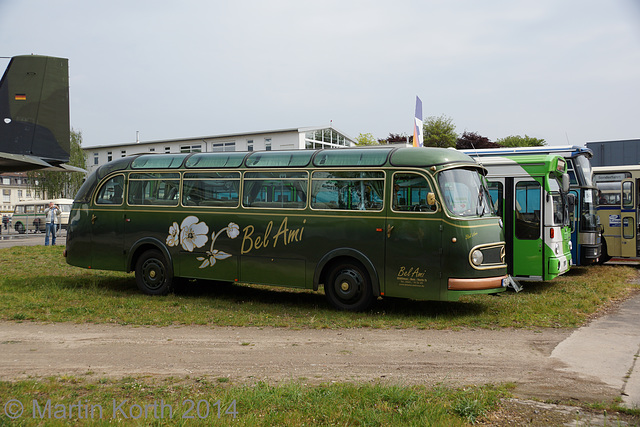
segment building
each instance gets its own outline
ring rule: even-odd
[[[87,157],[87,170],[91,172],[101,165],[120,157],[125,157],[129,155],[147,153],[179,153],[202,152],[231,151],[259,151],[330,148],[343,148],[355,145],[355,141],[343,133],[330,126],[328,127],[317,127],[297,128],[256,132],[229,134],[190,138],[87,147],[83,148]]]
[[[0,191],[1,195],[0,204],[0,217],[3,215],[12,214],[14,210],[15,204],[19,201],[30,199],[36,197],[35,190],[33,190],[28,188],[28,181],[27,174],[23,172],[0,173]]]
[[[636,165],[640,164],[640,139],[629,139],[627,140],[619,140],[595,142],[590,142],[586,143],[587,148],[591,149],[594,155],[591,160],[592,166],[609,166],[632,165]]]

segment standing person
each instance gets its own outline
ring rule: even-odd
[[[61,212],[58,206],[54,205],[53,201],[49,201],[49,207],[45,208],[46,231],[45,240],[45,246],[49,245],[50,234],[52,234],[52,239],[51,241],[52,245],[55,245],[56,239],[56,228],[60,221]]]

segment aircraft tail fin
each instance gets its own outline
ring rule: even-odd
[[[24,156],[36,157],[51,165],[69,162],[70,142],[68,59],[34,55],[25,55],[12,58],[0,82],[0,152]]]

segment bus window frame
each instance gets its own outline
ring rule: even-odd
[[[346,169],[323,169],[319,168],[311,171],[309,182],[309,205],[311,210],[320,211],[349,212],[384,212],[385,202],[387,198],[387,184],[386,186],[387,175],[386,171],[381,169],[366,169],[362,170]],[[340,181],[355,181],[360,180],[381,181],[383,184],[383,190],[379,209],[342,209],[339,207],[322,207],[314,206],[314,198],[317,194],[314,190],[314,181],[321,181],[335,180]],[[374,173],[381,173],[381,177],[345,177],[341,178],[333,177],[322,177],[314,178],[315,175],[328,174],[333,173],[351,173],[355,174]]]
[[[101,182],[103,183],[97,187],[95,191],[94,201],[94,205],[99,206],[122,206],[124,203],[125,197],[125,186],[128,192],[128,186],[126,183],[127,180],[124,173],[119,173],[111,176],[105,181]],[[99,197],[103,188],[112,180],[119,177],[123,178],[121,184],[122,188],[121,201],[120,203],[102,203],[99,201]]]
[[[397,209],[398,205],[396,203],[396,196],[397,192],[395,187],[396,185],[396,176],[400,174],[408,175],[411,174],[423,178],[429,187],[429,191],[427,191],[427,199],[429,193],[437,194],[436,188],[432,178],[427,175],[414,171],[406,171],[400,170],[398,171],[394,171],[391,177],[391,187],[393,188],[389,204],[391,211],[395,213],[406,214],[418,214],[420,213],[435,214],[439,211],[437,199],[434,205],[429,205],[426,198],[425,200],[425,204],[418,203],[417,205],[406,205],[410,208],[405,210]],[[414,210],[412,208],[418,205],[418,209]],[[425,210],[422,210],[424,206]]]
[[[288,169],[280,171],[257,168],[253,170],[246,170],[242,172],[241,191],[240,197],[241,199],[241,206],[245,209],[251,210],[256,209],[282,209],[296,211],[305,210],[309,204],[309,171],[296,169],[290,170]],[[305,190],[305,197],[304,204],[300,206],[294,205],[285,207],[285,203],[301,203],[296,201],[285,202],[281,200],[280,202],[269,201],[265,202],[256,202],[259,203],[274,203],[273,206],[251,206],[257,197],[258,193],[254,196],[253,200],[250,205],[245,198],[247,196],[247,182],[268,181],[276,181],[279,179],[283,181],[300,182],[305,182],[300,188]],[[261,176],[259,175],[275,174],[277,173],[286,175],[289,174],[303,174],[306,176],[294,177]],[[282,203],[281,206],[276,206],[275,203]],[[265,188],[263,186],[259,188]]]
[[[181,178],[180,201],[180,206],[186,208],[206,209],[207,208],[217,208],[234,209],[239,207],[242,196],[241,192],[242,188],[242,173],[239,171],[221,170],[223,171],[213,170],[199,170],[196,169],[192,170],[183,171]],[[237,182],[237,198],[226,200],[208,200],[204,198],[197,204],[192,204],[186,203],[186,198],[193,192],[193,186],[188,193],[185,189],[185,183],[195,181],[220,181]],[[207,176],[212,174],[230,175],[226,177],[220,176]],[[234,204],[229,202],[237,202]]]

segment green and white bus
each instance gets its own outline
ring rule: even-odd
[[[572,211],[573,196],[568,196],[569,184],[566,161],[561,155],[515,155],[513,156],[487,157],[476,158],[488,171],[487,179],[490,191],[496,210],[504,219],[508,272],[515,280],[550,280],[568,271],[571,263],[571,232],[569,212]]]
[[[71,209],[73,203],[73,199],[59,198],[61,199],[41,200],[29,200],[16,203],[12,217],[12,224],[17,233],[23,234],[30,232],[45,232],[46,228],[45,219],[45,210],[49,205],[49,201],[53,201],[60,209],[61,213],[59,228],[66,229],[68,224],[68,220]]]
[[[505,290],[507,280],[501,219],[494,213],[482,175],[487,171],[464,153],[446,149],[382,147],[350,149],[141,155],[118,159],[97,169],[79,190],[72,209],[65,253],[67,263],[80,267],[134,272],[139,289],[148,294],[165,294],[170,291],[174,278],[206,279],[318,290],[321,284],[330,303],[341,310],[365,310],[376,296],[455,301],[465,294],[491,294]]]
[[[640,254],[640,209],[640,165],[626,165],[624,166],[609,166],[593,167],[594,181],[599,190],[598,213],[603,230],[604,237],[601,262],[605,262],[614,258],[638,258]]]

